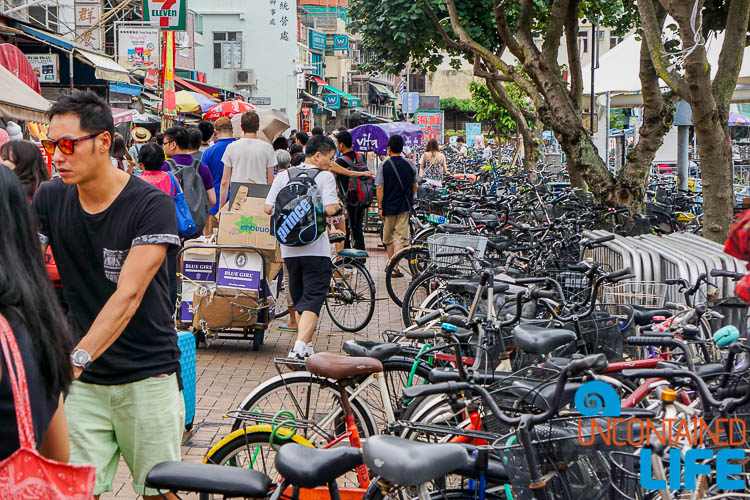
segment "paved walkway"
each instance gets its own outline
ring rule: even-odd
[[[241,401],[261,382],[277,374],[272,359],[286,356],[294,343],[294,335],[274,329],[281,322],[277,321],[266,333],[265,342],[260,351],[254,353],[248,341],[223,340],[215,341],[209,348],[199,347],[197,355],[197,385],[196,416],[193,431],[184,437],[183,460],[199,463],[210,446],[230,432],[231,420],[222,418],[225,411],[237,408]],[[383,330],[401,328],[400,309],[388,298],[384,282],[384,269],[387,262],[387,257],[383,248],[376,245],[380,242],[375,235],[366,235],[369,254],[367,265],[375,281],[377,302],[374,315],[369,325],[359,333],[343,332],[333,325],[324,309],[314,342],[316,351],[340,352],[343,342],[352,338],[379,340]],[[131,478],[125,462],[121,460],[113,485],[113,492],[102,495],[101,499],[138,499],[130,485]],[[198,498],[186,495],[182,498]]]

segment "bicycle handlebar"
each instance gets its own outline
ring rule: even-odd
[[[731,271],[718,269],[713,269],[710,273],[710,277],[725,277],[730,278],[734,280],[738,280],[744,276],[744,274]]]
[[[644,336],[640,337],[629,337],[624,339],[624,343],[632,345],[669,347],[676,348],[682,351],[685,357],[685,361],[690,371],[695,373],[695,366],[687,345],[674,337],[658,336]]]

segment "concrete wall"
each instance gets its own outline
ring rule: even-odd
[[[191,0],[190,8],[203,17],[204,45],[196,43],[195,54],[196,70],[207,72],[207,83],[235,90],[235,69],[213,69],[213,32],[241,31],[243,39],[243,56],[242,69],[254,69],[257,87],[248,89],[252,96],[271,98],[271,108],[285,110],[293,127],[296,122],[297,102],[296,78],[295,71],[298,57],[296,0],[280,0],[276,2],[274,15],[270,2],[248,2],[244,0]],[[286,26],[282,25],[282,16],[287,17]],[[281,40],[284,32],[289,40]],[[282,9],[282,3],[287,6],[289,10]]]

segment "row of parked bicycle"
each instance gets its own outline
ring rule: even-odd
[[[705,292],[714,279],[740,279],[740,273],[710,268],[693,283],[678,279],[656,284],[635,282],[629,269],[612,269],[587,257],[616,237],[612,234],[594,240],[581,237],[584,229],[601,228],[611,214],[570,193],[555,193],[521,176],[510,175],[494,193],[480,196],[472,192],[491,189],[481,180],[462,185],[452,193],[423,192],[419,210],[413,217],[413,245],[392,258],[385,273],[389,298],[402,307],[404,329],[383,332],[382,341],[349,340],[341,353],[318,353],[304,360],[275,359],[276,376],[258,385],[228,417],[233,430],[208,451],[203,464],[163,463],[151,470],[147,482],[161,491],[199,492],[204,497],[374,499],[612,499],[743,498],[749,496],[745,450],[750,448],[746,434],[750,405],[750,350],[744,337],[746,324],[730,325]],[[664,302],[668,286],[680,289],[681,303]]]

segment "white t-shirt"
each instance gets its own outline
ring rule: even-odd
[[[488,147],[485,148],[483,152],[483,159],[486,160],[490,160],[492,157],[492,148],[488,146]]]
[[[314,242],[304,246],[292,247],[281,245],[281,252],[282,258],[287,258],[309,256],[314,256],[331,257],[330,244],[327,231]],[[333,173],[326,171],[322,171],[314,178],[320,190],[323,205],[331,205],[338,204],[338,197],[336,189],[336,183]],[[275,178],[266,199],[265,204],[275,206],[276,198],[279,192],[289,181],[289,169],[279,172]],[[297,168],[310,169],[318,168],[315,166],[303,163]]]
[[[242,138],[228,145],[221,159],[224,165],[232,168],[231,182],[246,182],[250,181],[257,184],[267,184],[267,169],[273,169],[276,165],[276,157],[272,146],[266,142],[259,139]]]
[[[458,148],[458,150],[465,158],[468,154],[468,147],[464,144]]]

